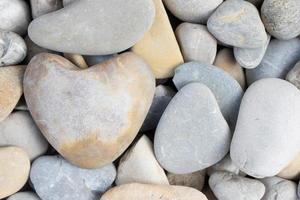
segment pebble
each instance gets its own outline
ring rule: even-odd
[[[147,200],[165,200],[163,199],[169,200],[173,199],[180,200],[207,200],[204,194],[197,190],[192,188],[181,186],[154,185],[146,184],[133,183],[131,184],[127,184],[115,187],[110,190],[103,195],[100,200],[142,200],[140,199]]]
[[[219,40],[224,43],[230,45],[237,47],[246,48],[257,48],[262,46],[266,43],[267,39],[267,35],[263,24],[260,18],[259,12],[256,7],[252,4],[246,1],[236,0],[227,0],[223,3],[222,3],[210,17],[207,23],[208,30]]]
[[[29,113],[30,112],[24,111],[17,111],[9,115],[4,121],[0,122],[0,146],[6,146],[11,145],[20,147],[27,152],[28,156],[29,156],[30,160],[33,160],[46,152],[48,148],[48,144],[42,134],[36,126],[32,118]]]
[[[23,90],[22,84],[23,76],[25,70],[25,66],[10,66],[8,67],[1,67],[0,70],[0,89],[1,93],[0,98],[0,122],[2,121],[11,113],[21,97]]]
[[[216,172],[221,171],[229,172],[234,174],[239,175],[239,168],[235,165],[230,157],[229,153],[228,155],[221,160],[221,161],[207,169],[207,173],[209,176]]]
[[[22,37],[15,33],[10,31],[6,31],[0,30],[0,67],[10,65],[14,65],[18,64],[26,57],[27,49],[26,44]]]
[[[175,16],[183,21],[194,23],[197,23],[206,24],[207,20],[209,17],[214,11],[223,1],[224,0],[212,0],[208,1],[202,0],[188,0],[190,1],[182,0],[164,0],[165,5],[172,13]]]
[[[31,192],[19,192],[17,193],[16,193],[10,196],[7,200],[41,200],[35,193]]]
[[[233,131],[235,125],[238,113],[240,102],[243,95],[243,91],[238,82],[227,73],[224,71],[218,68],[208,64],[203,64],[195,62],[190,62],[179,66],[175,71],[175,75],[173,81],[177,89],[181,88],[185,85],[192,82],[200,82],[204,84],[212,91],[214,95],[217,100],[219,106],[224,117]]]
[[[214,66],[215,66],[222,69],[231,75],[240,85],[244,90],[246,86],[246,79],[245,74],[242,67],[241,66],[236,60],[233,53],[232,49],[228,48],[223,48],[223,49],[219,51],[214,62]]]
[[[288,73],[286,77],[286,80],[290,82],[294,85],[300,90],[300,59],[296,64]]]
[[[299,133],[300,127],[300,94],[297,88],[288,82],[277,78],[263,79],[254,83],[249,87],[244,96],[241,105],[238,119],[235,131],[233,137],[230,151],[233,162],[244,172],[253,177],[261,178],[273,176],[277,174],[282,170],[297,156],[299,151],[300,137]]]
[[[273,36],[279,39],[284,40],[288,40],[297,37],[300,33],[300,1],[298,0],[264,0],[263,4],[261,8],[261,16],[266,29]]]
[[[61,0],[30,0],[31,8],[32,17],[35,19],[36,18],[48,13],[53,12],[62,8],[63,7],[62,2]]]
[[[296,62],[300,60],[300,39],[295,38],[290,40],[282,40],[274,39],[270,42],[266,52],[259,66],[253,69],[247,69],[246,73],[247,81],[249,85],[254,82],[260,79],[267,78],[280,78],[284,79],[289,71],[293,68]]]
[[[179,25],[176,30],[176,34],[184,59],[185,62],[194,61],[199,61],[197,62],[212,64],[215,59],[217,51],[217,42],[215,38],[209,33],[206,26],[202,25],[189,23],[186,22]]]
[[[191,83],[183,87],[173,98],[164,112],[160,120],[155,133],[154,146],[156,157],[164,169],[175,174],[182,174],[191,173],[211,166],[219,161],[228,153],[231,137],[230,130],[219,108],[216,100],[213,94],[207,86],[197,82],[195,83]]]
[[[89,65],[87,66],[92,66],[98,64],[99,64],[112,58],[115,56],[118,56],[116,55],[100,55],[98,56],[84,56],[84,58],[86,62]]]
[[[266,190],[265,194],[262,199],[263,200],[296,200],[298,199],[297,194],[297,186],[294,182],[277,177],[272,177],[268,178],[265,178],[260,181],[264,183]]]
[[[144,58],[150,65],[155,76],[158,79],[168,78],[174,76],[174,70],[179,64],[183,63],[183,58],[178,44],[174,33],[167,14],[163,4],[161,0],[153,0],[155,7],[156,13],[155,17],[154,22],[150,30],[144,35],[143,39],[133,46],[132,51]]]
[[[276,175],[282,178],[289,179],[297,180],[299,178],[300,172],[300,153],[299,153],[288,166],[287,166],[278,174]]]
[[[88,66],[83,56],[78,54],[72,54],[64,53],[64,57],[70,61],[71,62],[78,67],[82,69],[84,69],[88,68]]]
[[[217,198],[221,200],[234,200],[232,199],[239,200],[259,200],[263,197],[265,190],[264,184],[257,180],[243,177],[233,174],[229,172],[217,172],[213,174],[212,174],[209,179],[209,185],[211,189]]]
[[[169,172],[167,176],[168,176],[168,178],[170,185],[179,185],[194,188],[200,191],[203,189],[205,182],[206,174],[206,170],[202,170],[191,173],[185,174],[177,174],[171,173]]]
[[[30,174],[30,179],[33,185],[35,190],[40,197],[44,200],[69,200],[71,199],[98,200],[101,194],[105,192],[111,185],[114,181],[116,176],[116,170],[114,165],[110,164],[98,169],[83,169],[75,166],[71,164],[59,156],[42,156],[33,162]]]
[[[28,29],[29,37],[37,44],[42,47],[60,52],[87,55],[103,55],[115,53],[125,50],[132,46],[143,37],[143,36],[149,29],[154,20],[155,10],[152,0],[146,0],[142,1],[130,0],[126,1],[120,0],[113,1],[99,0],[79,0],[55,12],[49,13],[39,17],[32,21]],[[63,23],[56,23],[59,21]]]
[[[30,10],[28,4],[23,0],[1,0],[0,3],[0,29],[8,31],[12,31],[15,32],[20,35],[24,35],[27,31],[27,28],[30,21]]]
[[[10,146],[12,147],[0,147],[0,199],[7,197],[15,193],[21,189],[24,185],[26,182],[28,178],[30,167],[30,161],[28,156],[25,151],[18,147],[16,147]]]
[[[143,135],[134,146],[129,149],[126,154],[122,157],[119,163],[117,177],[116,181],[116,185],[120,185],[130,183],[158,184],[169,184],[166,174],[157,161],[154,154],[153,148],[153,144],[147,136]]]
[[[52,54],[39,54],[32,59],[27,68],[24,79],[24,93],[28,107],[37,125],[53,147],[63,156],[72,163],[83,168],[97,168],[112,162],[123,153],[133,140],[137,134],[146,116],[151,104],[155,89],[155,81],[152,73],[149,67],[144,60],[132,53],[128,52],[120,55],[102,64],[92,67],[87,70],[80,70],[70,62],[63,57]]]

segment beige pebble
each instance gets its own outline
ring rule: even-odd
[[[84,69],[88,68],[88,66],[83,56],[78,54],[74,54],[64,53],[64,57],[68,59],[71,62],[77,66],[82,69]]]
[[[168,173],[168,178],[170,185],[178,185],[190,187],[194,188],[200,191],[202,190],[205,183],[206,171],[207,170],[201,170],[193,173],[185,174],[180,174]]]
[[[286,167],[276,176],[278,176],[282,178],[289,179],[293,179],[295,180],[299,178],[300,172],[300,152],[295,159]]]

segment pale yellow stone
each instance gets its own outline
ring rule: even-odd
[[[88,68],[88,66],[83,56],[79,54],[76,54],[64,53],[64,57],[68,59],[71,62],[77,66],[82,69],[84,69]]]
[[[203,187],[205,182],[206,170],[201,170],[193,173],[185,174],[178,174],[168,173],[168,178],[170,185],[178,185],[190,187],[194,188],[200,191],[201,191]]]
[[[164,7],[162,0],[153,0],[155,4],[156,14],[154,22],[150,30],[145,34],[144,38],[132,47],[132,51],[144,58],[148,63],[151,67],[153,71],[156,78],[159,79],[171,77],[174,75],[174,70],[178,65],[184,63],[183,58],[173,30]]]
[[[293,179],[295,180],[299,178],[300,172],[300,152],[295,159],[285,168],[276,176],[278,176],[282,178],[289,179]]]

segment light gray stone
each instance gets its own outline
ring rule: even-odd
[[[208,87],[200,83],[192,83],[183,87],[172,99],[162,116],[160,120],[155,133],[154,146],[156,157],[160,163],[167,171],[178,174],[183,174],[190,173],[204,169],[220,161],[228,152],[231,137],[230,130],[219,108],[216,100],[213,94]]]
[[[97,56],[84,56],[84,58],[86,62],[89,66],[93,66],[94,65],[99,64],[114,57],[114,55],[102,55]]]
[[[269,78],[260,80],[254,83],[249,87],[244,96],[242,101],[235,131],[233,137],[230,151],[232,160],[241,170],[249,175],[259,178],[274,176],[286,167],[299,154],[300,137],[299,133],[300,127],[300,93],[297,88],[287,81],[275,78]]]
[[[68,200],[72,199],[85,200],[98,200],[101,194],[108,190],[115,179],[116,175],[116,170],[113,164],[110,164],[98,169],[83,169],[75,166],[71,164],[59,156],[42,156],[37,159],[33,162],[30,174],[30,179],[37,194],[44,200]]]
[[[264,0],[263,4],[261,8],[261,14],[264,25],[268,32],[273,36],[277,38],[286,40],[294,38],[300,35],[300,0]]]
[[[116,53],[125,50],[138,42],[149,29],[153,23],[155,12],[154,4],[152,0],[145,0],[141,1],[131,0],[124,1],[120,0],[109,1],[105,0],[78,0],[57,11],[46,14],[32,21],[28,29],[29,37],[37,44],[42,47],[53,50],[67,53],[71,53],[85,55],[103,55]]]
[[[228,155],[221,160],[221,161],[207,169],[207,173],[209,176],[214,173],[218,171],[223,171],[230,172],[234,174],[239,174],[239,169],[232,161],[229,155]]]
[[[293,70],[290,70],[286,77],[286,81],[287,80],[293,84],[300,90],[300,61],[298,62],[297,62],[295,66],[291,69]]]
[[[300,60],[300,39],[296,38],[293,39],[284,41],[284,40],[273,39],[270,43],[264,56],[259,66],[254,69],[247,69],[246,72],[247,81],[249,85],[254,82],[260,79],[267,78],[280,78],[284,79],[289,71],[293,68],[296,62]]]
[[[226,44],[231,45],[236,47],[247,48],[258,48],[262,46],[266,43],[267,39],[267,35],[263,24],[260,18],[259,12],[256,7],[252,4],[246,1],[238,0],[227,0],[223,3],[222,3],[210,17],[207,23],[208,29],[217,39]]]
[[[35,193],[31,192],[19,192],[17,193],[16,193],[10,196],[7,200],[41,200]]]
[[[30,0],[32,16],[34,18],[36,18],[43,15],[60,9],[63,7],[62,2],[62,0]]]
[[[231,76],[226,72],[216,67],[211,65],[194,62],[191,62],[180,65],[175,71],[175,75],[173,81],[177,88],[178,89],[182,88],[185,85],[192,82],[200,82],[206,85],[213,93],[216,98],[223,115],[229,124],[233,131],[235,125],[238,113],[240,102],[243,95],[243,91],[241,87],[237,81]]]

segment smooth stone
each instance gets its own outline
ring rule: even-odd
[[[78,0],[57,11],[46,14],[37,18],[30,23],[28,30],[29,37],[37,44],[42,47],[60,52],[87,55],[103,55],[115,53],[128,49],[141,39],[152,25],[155,13],[155,8],[152,0],[146,0],[142,1],[130,0],[125,1],[121,0],[112,1],[100,0]]]
[[[206,171],[207,170],[202,170],[191,173],[185,174],[177,174],[171,173],[169,172],[167,176],[169,181],[170,185],[177,185],[189,187],[194,188],[200,191],[203,189],[205,183]]]
[[[286,80],[290,82],[294,85],[300,90],[300,59],[296,64],[288,73],[286,77]]]
[[[30,179],[33,185],[35,190],[40,197],[44,200],[66,200],[75,199],[94,200],[98,200],[101,194],[108,190],[114,181],[116,176],[116,170],[114,165],[110,164],[98,169],[83,169],[75,166],[71,164],[59,156],[42,156],[37,159],[33,162],[30,174]]]
[[[219,161],[228,153],[231,137],[230,129],[221,113],[214,95],[208,87],[200,83],[195,82],[187,85],[180,89],[178,93],[173,98],[164,112],[160,120],[155,133],[154,144],[155,154],[157,159],[164,169],[175,174],[183,174],[190,173],[204,169],[213,165]]]
[[[209,17],[214,11],[223,1],[224,0],[212,0],[208,1],[202,0],[188,0],[190,1],[182,0],[164,0],[164,3],[166,7],[170,10],[172,14],[183,21],[194,23],[197,23],[206,24],[207,20]]]
[[[30,9],[26,1],[22,0],[1,0],[0,3],[0,29],[8,31],[12,31],[18,34],[23,35],[27,32],[27,28],[30,22]]]
[[[208,29],[217,39],[226,44],[237,47],[246,48],[257,48],[262,46],[266,43],[267,39],[267,35],[263,24],[260,18],[259,12],[256,7],[252,4],[246,1],[236,0],[225,0],[216,10],[209,18],[207,24]]]
[[[282,178],[294,180],[298,180],[300,173],[300,153],[298,153],[298,154],[288,166],[287,166],[278,174],[276,175]]]
[[[0,147],[0,199],[7,197],[15,193],[21,189],[24,185],[26,182],[28,178],[30,167],[30,161],[28,156],[25,151],[18,147],[16,147],[10,146],[12,147]]]
[[[6,31],[0,30],[0,67],[4,66],[13,65],[19,64],[26,56],[27,50],[26,44],[22,37],[15,33],[10,31]]]
[[[209,185],[211,189],[217,198],[221,200],[234,200],[232,199],[241,200],[260,200],[263,196],[265,192],[265,188],[264,184],[257,180],[243,177],[233,174],[229,172],[217,172],[213,174],[212,174],[209,179]]]
[[[23,79],[23,75],[26,67],[24,66],[10,66],[6,67],[1,67],[0,70],[0,89],[1,93],[0,100],[0,122],[4,120],[13,110],[14,108],[17,104],[23,92],[23,88],[22,83]]]
[[[64,57],[73,63],[73,64],[82,69],[84,69],[88,68],[88,66],[83,56],[78,54],[72,54],[64,53]]]
[[[35,193],[31,192],[19,192],[17,193],[16,193],[10,196],[7,200],[41,200]]]
[[[48,13],[53,12],[62,8],[63,7],[62,2],[61,0],[30,0],[31,8],[32,17],[35,19],[36,18]]]
[[[207,169],[207,173],[209,176],[216,172],[221,171],[229,172],[234,174],[239,175],[239,168],[235,165],[230,157],[229,153],[228,155],[221,160],[221,161]]]
[[[218,52],[215,60],[213,65],[219,68],[220,68],[230,74],[240,85],[244,90],[246,86],[246,79],[245,74],[242,67],[241,66],[236,60],[233,53],[232,49],[226,48],[224,48]]]
[[[289,71],[293,68],[296,62],[300,60],[300,39],[296,38],[289,40],[282,40],[274,39],[270,42],[266,52],[259,66],[253,69],[247,69],[246,72],[247,81],[249,85],[254,82],[260,79],[267,78],[280,78],[284,79]]]
[[[273,176],[277,174],[282,170],[298,155],[299,151],[300,137],[299,133],[300,127],[300,93],[297,88],[287,81],[275,78],[269,78],[260,80],[252,84],[247,90],[241,103],[240,110],[235,131],[233,137],[231,145],[230,154],[233,161],[242,171],[253,177],[261,178]]]
[[[127,184],[115,187],[110,190],[103,195],[100,200],[142,200],[140,199],[147,200],[184,200],[207,200],[204,194],[197,190],[192,188],[181,186],[156,185],[134,183],[130,184]]]
[[[84,56],[84,58],[86,62],[89,65],[87,66],[92,66],[98,64],[99,64],[112,58],[115,56],[118,56],[116,55],[100,55],[98,56]]]
[[[288,40],[297,37],[300,33],[300,1],[298,0],[264,0],[263,4],[261,8],[261,16],[266,29],[273,36],[279,39],[284,40]]]
[[[235,58],[239,64],[245,68],[251,69],[257,67],[261,62],[264,56],[268,46],[271,38],[269,34],[268,37],[268,38],[265,44],[258,48],[242,48],[234,47],[234,54]]]
[[[215,59],[217,51],[217,42],[215,38],[209,33],[206,26],[202,25],[189,23],[186,22],[181,24],[176,28],[176,34],[182,53],[185,62],[196,61],[204,63],[212,64]]]
[[[164,85],[158,85],[155,90],[155,92],[153,100],[150,108],[146,118],[140,131],[156,130],[155,129],[164,111],[168,105],[169,103],[176,93],[172,88]]]
[[[181,52],[171,25],[167,14],[163,4],[161,0],[153,0],[155,5],[156,13],[155,17],[154,22],[150,30],[144,35],[143,39],[136,44],[132,47],[132,51],[144,58],[151,67],[154,74],[157,79],[160,79],[172,77],[174,74],[174,70],[178,65],[184,63],[183,58]]]
[[[102,64],[93,66],[85,70],[81,70],[63,57],[51,54],[39,54],[32,59],[27,68],[24,78],[24,91],[26,102],[35,122],[49,142],[59,153],[72,163],[83,168],[98,168],[112,162],[122,154],[131,143],[137,134],[146,116],[151,104],[155,89],[155,80],[149,66],[145,61],[133,53],[129,52],[120,55]]]
[[[238,114],[240,102],[242,98],[243,94],[243,90],[240,86],[239,83],[226,72],[212,65],[199,63],[195,62],[190,62],[179,66],[175,71],[175,75],[173,81],[177,89],[181,88],[185,85],[192,82],[200,82],[206,85],[213,93],[217,100],[219,106],[224,117],[227,121],[232,130],[234,130],[234,128]]]
[[[4,121],[0,122],[0,146],[17,146],[21,148],[26,151],[30,159],[33,160],[46,152],[48,148],[48,144],[42,134],[36,126],[29,112],[25,111],[17,111],[9,115]]]
[[[277,177],[269,177],[271,178],[266,178],[261,180],[265,186],[266,190],[265,194],[262,199],[263,200],[296,200],[298,199],[297,194],[297,184],[291,181],[287,180]]]

